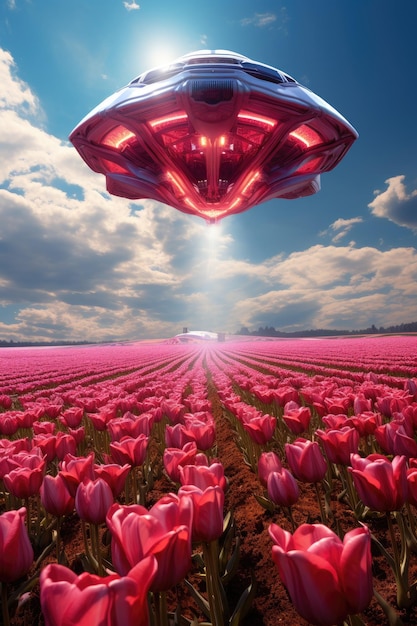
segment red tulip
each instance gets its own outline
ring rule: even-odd
[[[112,490],[106,481],[100,477],[94,480],[85,479],[78,487],[75,498],[75,507],[78,515],[83,520],[93,524],[101,524],[106,520],[106,516],[109,509],[112,505],[114,501]]]
[[[64,412],[59,418],[59,419],[64,426],[72,428],[77,428],[80,424],[82,420],[84,413],[83,408],[79,407],[71,407]]]
[[[267,484],[267,490],[269,499],[277,505],[279,506],[290,507],[297,502],[299,495],[299,489],[296,481],[293,475],[286,468],[281,468],[280,472],[271,472],[268,477]]]
[[[205,422],[198,420],[191,421],[193,420],[186,421],[186,428],[188,432],[192,433],[195,439],[198,449],[204,451],[209,450],[213,446],[215,442],[216,434],[215,425],[213,421],[209,422]]]
[[[166,472],[171,480],[178,483],[180,482],[180,468],[183,466],[195,463],[197,452],[197,446],[195,441],[192,441],[185,444],[183,448],[165,448],[163,457],[164,467]]]
[[[374,431],[374,435],[377,442],[386,454],[399,455],[403,455],[409,458],[417,457],[417,444],[413,436],[413,429],[411,429],[411,433],[407,433],[406,429],[407,425],[403,417],[402,421],[396,420],[380,426]]]
[[[44,478],[40,491],[41,501],[46,511],[52,515],[59,517],[61,516],[68,515],[74,510],[74,498],[71,496],[61,475],[59,472],[56,476],[46,475]]]
[[[94,474],[96,478],[103,478],[109,485],[112,491],[114,498],[117,498],[124,489],[127,476],[132,467],[128,463],[122,466],[117,464],[94,465]]]
[[[51,462],[55,459],[56,455],[56,435],[48,433],[42,433],[34,436],[32,442],[34,448],[39,448],[43,456],[45,456],[47,462]]]
[[[284,407],[283,419],[290,431],[295,434],[301,434],[307,430],[310,423],[311,417],[311,412],[310,408],[305,406],[301,407],[287,409],[287,404],[285,408]]]
[[[150,586],[155,575],[157,566],[154,557],[150,556],[145,558],[129,571],[128,575],[124,577],[114,574],[102,577],[85,572],[78,576],[71,570],[59,564],[48,564],[41,570],[40,579],[40,596],[42,610],[46,626],[148,626],[149,621],[147,595]]]
[[[195,434],[190,430],[183,424],[178,423],[173,426],[168,425],[165,429],[165,442],[167,447],[176,448],[183,448],[185,444],[191,442],[195,442],[196,440]]]
[[[66,455],[64,459],[60,464],[60,473],[66,485],[68,490],[73,497],[75,496],[78,486],[85,478],[92,480],[94,477],[93,467],[94,459],[94,453],[90,453],[87,457],[77,457],[70,454]]]
[[[182,485],[190,484],[198,487],[203,490],[210,486],[218,485],[225,491],[227,484],[224,472],[224,468],[222,464],[214,461],[210,466],[200,465],[188,465],[179,468],[180,470],[180,481]]]
[[[67,454],[74,455],[76,454],[77,443],[73,436],[69,434],[61,432],[58,432],[56,436],[56,455],[59,460],[63,460]]]
[[[343,465],[350,465],[350,455],[353,453],[357,453],[359,442],[359,434],[356,429],[347,426],[336,430],[328,430],[324,431],[319,429],[316,430],[316,434],[320,439],[323,445],[324,450],[328,460],[332,463]]]
[[[266,414],[261,414],[258,416],[254,417],[248,421],[243,422],[243,426],[254,442],[260,445],[264,445],[270,441],[271,441],[275,431],[277,421],[276,417]]]
[[[8,511],[0,515],[0,582],[5,583],[14,582],[24,575],[28,573],[34,559],[34,555],[25,524],[26,507],[19,508],[21,509]]]
[[[191,531],[192,507],[189,499],[170,494],[161,498],[149,511],[140,505],[121,505],[115,504],[109,509],[106,520],[112,535],[111,545],[113,564],[119,573],[126,574],[134,564],[142,560],[145,556],[154,555],[158,564],[158,570],[151,586],[151,591],[165,591],[181,581],[187,573],[191,565]]]
[[[124,437],[119,441],[115,441],[110,444],[111,455],[115,462],[121,465],[128,463],[132,466],[141,466],[144,462],[146,457],[149,438],[143,433],[135,437]]]
[[[191,497],[193,506],[192,533],[194,542],[209,542],[219,538],[223,531],[223,517],[224,495],[223,489],[219,486],[208,487],[203,490],[193,485],[183,485],[178,492],[179,496],[187,495]]]
[[[408,486],[407,497],[407,501],[417,507],[417,467],[413,466],[407,470],[407,480]]]
[[[282,467],[281,461],[276,453],[271,451],[261,453],[258,462],[258,473],[259,479],[262,485],[266,488],[269,474],[274,471],[281,471]]]
[[[305,439],[299,438],[291,444],[285,444],[286,457],[290,468],[295,477],[302,482],[309,482],[313,483],[320,482],[325,476],[327,469],[327,464],[324,458],[317,442],[313,442]]]
[[[6,489],[16,497],[26,499],[34,495],[38,494],[44,477],[46,460],[36,455],[28,455],[28,460],[26,465],[17,468],[4,475],[3,479]]]
[[[346,533],[342,542],[337,535],[326,526],[319,524],[304,524],[298,527],[293,535],[273,523],[268,530],[274,543],[272,557],[278,569],[281,579],[287,590],[296,609],[302,617],[312,624],[323,626],[332,626],[343,622],[348,615],[359,613],[366,609],[372,598],[373,592],[372,577],[371,542],[369,529],[364,526]]]
[[[351,458],[351,465],[348,469],[352,475],[355,487],[362,502],[372,510],[381,512],[396,511],[400,510],[408,497],[408,492],[406,466],[406,456],[396,456],[390,461],[387,457],[377,454],[372,454],[364,458],[354,453]]]

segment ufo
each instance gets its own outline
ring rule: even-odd
[[[92,171],[105,175],[107,192],[130,200],[151,199],[167,204],[185,213],[197,215],[211,223],[230,215],[240,213],[274,198],[295,199],[311,195],[320,190],[320,175],[335,168],[359,135],[352,125],[330,105],[285,72],[228,50],[201,50],[181,57],[169,64],[146,71],[93,109],[72,131],[69,139]]]

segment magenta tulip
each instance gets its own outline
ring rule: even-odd
[[[210,466],[200,465],[187,465],[183,467],[180,467],[180,481],[182,485],[190,484],[198,487],[203,490],[210,486],[218,485],[225,491],[227,484],[224,472],[224,468],[222,464],[214,461]]]
[[[150,556],[145,558],[133,568],[123,578],[117,574],[102,577],[85,572],[78,576],[71,570],[59,564],[48,564],[40,571],[40,594],[41,606],[46,626],[148,626],[149,622],[147,595],[149,588],[156,573],[157,566],[154,557]]]
[[[78,486],[75,498],[75,507],[78,515],[83,520],[96,525],[103,523],[106,519],[107,512],[112,505],[114,501],[112,490],[106,481],[100,478],[93,480],[86,479]]]
[[[73,436],[69,434],[61,432],[58,432],[56,438],[56,455],[59,460],[63,460],[67,454],[73,455],[77,454],[76,453],[77,443]]]
[[[198,542],[210,542],[220,537],[223,531],[223,522],[224,490],[219,486],[208,487],[203,490],[193,485],[184,485],[178,491],[179,496],[187,495],[191,497],[193,506],[192,533],[193,541]]]
[[[296,503],[299,497],[299,489],[296,481],[293,475],[286,468],[281,468],[281,471],[272,472],[269,474],[267,482],[267,491],[269,499],[278,506],[289,507]]]
[[[289,430],[293,433],[297,435],[302,433],[306,431],[310,423],[311,417],[311,411],[309,407],[286,408],[287,406],[284,409],[283,419]]]
[[[143,433],[135,437],[124,437],[119,441],[110,442],[110,448],[111,456],[115,463],[122,465],[127,463],[134,467],[141,466],[144,462],[146,457],[149,438]]]
[[[305,439],[299,438],[291,444],[285,444],[285,451],[288,464],[292,472],[297,479],[303,482],[309,482],[313,483],[320,482],[325,476],[327,469],[327,464],[317,442],[313,442]]]
[[[255,417],[254,417],[248,421],[243,422],[243,427],[248,433],[252,440],[259,445],[264,445],[272,440],[275,430],[277,421],[276,417],[268,414],[261,414]]]
[[[191,442],[195,442],[196,440],[195,434],[190,430],[182,423],[178,423],[173,426],[168,425],[165,429],[165,442],[167,447],[172,448],[183,448],[185,444]]]
[[[3,479],[6,489],[16,497],[26,499],[34,495],[38,494],[44,477],[46,463],[45,459],[35,454],[28,454],[23,461],[24,465],[16,468],[4,475]]]
[[[408,491],[406,465],[406,456],[396,456],[390,461],[387,457],[377,454],[372,454],[364,458],[354,453],[351,458],[351,465],[348,469],[352,475],[355,487],[362,502],[372,510],[382,512],[397,511],[401,509],[408,496]]]
[[[123,575],[127,573],[131,567],[142,560],[145,556],[154,555],[158,564],[158,570],[151,587],[151,591],[166,591],[184,578],[191,566],[191,534],[192,506],[189,498],[180,498],[173,494],[161,498],[149,511],[140,505],[121,505],[115,504],[109,509],[106,521],[112,535],[111,547],[113,563],[117,571]]]
[[[75,504],[74,499],[69,492],[61,474],[59,472],[56,476],[46,475],[44,478],[40,491],[41,501],[46,511],[52,515],[59,517],[70,514],[74,509]]]
[[[312,624],[323,626],[332,626],[343,622],[348,615],[359,613],[366,609],[373,596],[371,546],[370,530],[364,526],[346,533],[342,542],[338,536],[326,526],[321,524],[303,524],[296,529],[293,535],[273,523],[268,530],[273,541],[272,556],[284,584],[296,609],[302,617]]]
[[[316,434],[320,439],[323,445],[324,451],[328,460],[332,463],[349,466],[350,462],[350,455],[353,453],[357,453],[359,442],[359,434],[356,429],[348,426],[346,426],[339,429],[333,430],[328,430],[324,431],[319,429],[316,430]]]
[[[122,466],[118,464],[103,464],[103,465],[94,465],[94,474],[96,478],[103,478],[109,485],[112,491],[114,498],[117,498],[124,489],[127,476],[132,467],[128,463]]]
[[[21,509],[7,511],[0,515],[0,582],[5,583],[13,582],[27,574],[33,562],[34,554],[25,524],[26,512],[26,507],[19,508]]]
[[[93,465],[94,461],[94,453],[90,453],[87,457],[77,457],[70,454],[66,455],[59,465],[60,469],[60,473],[66,485],[68,490],[74,498],[78,487],[78,485],[86,478],[92,480],[94,477]]]
[[[272,451],[261,453],[258,462],[258,473],[259,479],[262,485],[266,488],[269,474],[274,471],[281,471],[282,467],[281,461],[276,453]]]
[[[163,457],[164,467],[167,474],[172,481],[178,483],[180,482],[180,468],[183,466],[195,463],[197,452],[197,445],[195,441],[193,441],[185,444],[183,448],[165,448]]]

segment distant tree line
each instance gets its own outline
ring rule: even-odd
[[[374,334],[386,334],[409,333],[413,333],[417,332],[417,322],[412,322],[386,327],[377,327],[373,324],[368,328],[357,330],[314,329],[288,332],[280,331],[271,326],[260,327],[256,330],[250,331],[247,327],[243,327],[235,334],[250,336],[275,337],[308,337],[331,336],[351,335]]]

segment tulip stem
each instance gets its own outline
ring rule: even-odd
[[[203,552],[206,574],[206,580],[208,599],[210,610],[210,618],[213,626],[223,626],[224,622],[223,589],[222,591],[219,569],[218,552],[218,541],[214,540],[210,542],[203,542]]]
[[[155,606],[156,620],[156,626],[168,626],[168,616],[166,596],[166,592],[156,592],[154,595]]]
[[[403,563],[399,552],[394,527],[392,522],[391,513],[387,511],[386,516],[394,558],[394,566],[393,568],[397,586],[397,603],[400,608],[408,608],[411,604],[411,600],[408,579],[408,559]],[[401,538],[404,541],[403,535]],[[402,550],[405,548],[402,545]]]
[[[8,606],[8,599],[7,588],[6,583],[2,582],[0,582],[1,592],[1,598],[2,610],[3,622],[4,626],[10,626],[10,622]]]
[[[320,515],[322,523],[326,525],[327,523],[327,516],[324,509],[322,500],[318,484],[316,481],[314,484],[316,492],[317,500],[319,505],[320,511]]]

